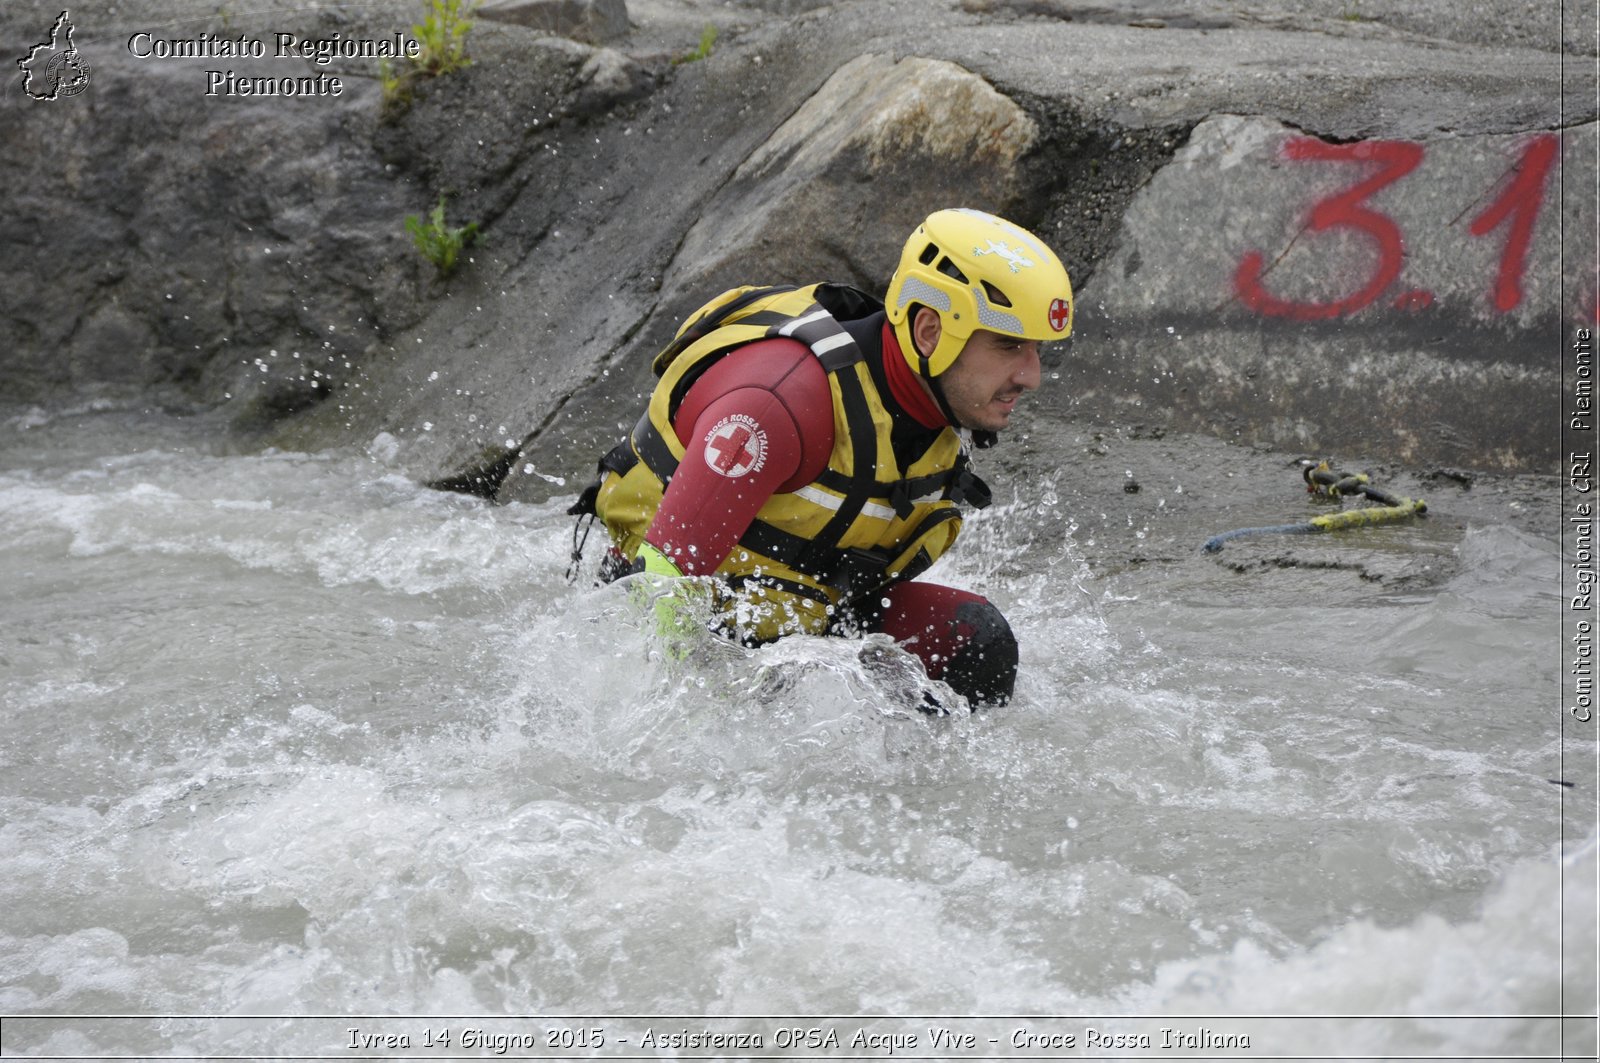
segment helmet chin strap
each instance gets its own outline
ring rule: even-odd
[[[942,376],[924,377],[927,382],[937,405],[949,424],[958,428],[963,427],[954,412],[948,400],[943,387]]]

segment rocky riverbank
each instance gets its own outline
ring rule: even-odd
[[[270,54],[278,33],[314,40],[390,39],[422,18],[420,6],[114,4],[76,17],[73,40],[93,75],[81,95],[41,102],[10,91],[0,111],[6,143],[40,145],[0,161],[10,194],[0,304],[7,331],[0,399],[45,405],[100,394],[227,410],[243,444],[314,448],[387,436],[412,475],[512,501],[566,492],[621,430],[648,387],[648,358],[691,307],[731,284],[837,279],[879,289],[906,232],[931,208],[958,202],[994,209],[1036,229],[1056,244],[1079,286],[1079,323],[1026,420],[1026,442],[992,452],[1012,483],[1064,467],[1107,492],[1076,500],[1114,525],[1162,497],[1161,525],[1207,534],[1258,478],[1275,499],[1288,460],[1330,454],[1392,470],[1411,487],[1479,504],[1502,474],[1531,473],[1532,493],[1560,472],[1562,352],[1570,330],[1594,319],[1595,291],[1578,252],[1595,229],[1594,11],[1508,3],[1490,21],[1443,2],[1376,10],[1344,0],[1266,4],[996,0],[725,3],[631,0],[624,25],[587,12],[560,33],[484,8],[467,35],[471,67],[418,84],[408,107],[385,106],[376,60],[336,57],[324,64]],[[444,199],[451,224],[480,227],[462,267],[446,279],[418,255],[402,223]],[[239,79],[338,76],[340,94],[293,97],[214,95],[206,71],[225,67]],[[268,44],[264,58],[163,58],[129,47],[135,33],[151,40],[237,39]],[[59,10],[25,2],[6,6],[0,26],[19,54],[48,34]],[[1216,480],[1226,511],[1178,517]],[[1136,565],[1148,540],[1129,540],[1118,554]],[[1196,483],[1181,500],[1153,485]]]

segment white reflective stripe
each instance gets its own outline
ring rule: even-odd
[[[914,505],[935,502],[941,500],[942,496],[942,489],[914,499],[912,501]]]
[[[853,341],[847,333],[841,333],[834,336],[828,337],[811,345],[813,352],[819,356],[839,347],[848,345]]]
[[[792,320],[779,329],[779,335],[790,336],[799,327],[815,320],[829,316],[825,309],[819,309],[808,314]]]
[[[892,522],[897,516],[895,510],[891,507],[867,501],[862,508],[861,514]]]
[[[807,485],[792,493],[822,507],[835,511],[841,507],[842,503],[841,499],[822,490],[813,485]]]
[[[842,504],[842,499],[812,485],[807,485],[792,493],[808,501],[833,511],[839,510]],[[893,508],[879,503],[868,501],[862,505],[861,514],[890,522],[898,516]]]

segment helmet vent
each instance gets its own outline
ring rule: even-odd
[[[929,242],[919,256],[920,263],[924,265],[930,265],[939,252],[938,245]]]
[[[1009,307],[1013,305],[1005,293],[990,282],[985,280],[982,285],[991,305]]]
[[[951,277],[963,284],[969,283],[968,278],[949,257],[944,257],[939,262],[937,268],[939,272]]]

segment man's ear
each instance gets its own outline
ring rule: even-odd
[[[931,356],[942,335],[942,323],[938,312],[926,306],[918,306],[913,317],[911,333],[919,352],[925,357]]]

